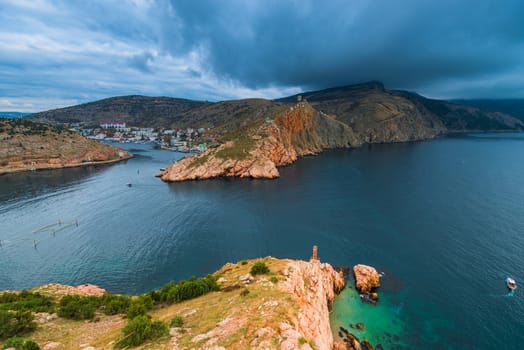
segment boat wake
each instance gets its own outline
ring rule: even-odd
[[[515,291],[513,290],[505,294],[493,294],[489,296],[494,297],[500,297],[505,298],[514,297],[515,293]]]

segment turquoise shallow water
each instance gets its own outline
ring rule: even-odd
[[[402,290],[397,292],[380,292],[380,301],[374,305],[362,302],[358,293],[354,287],[354,280],[349,280],[347,286],[335,300],[330,317],[331,326],[334,333],[334,339],[343,340],[345,335],[341,330],[341,326],[362,341],[366,340],[379,349],[405,349],[418,348],[458,349],[462,348],[448,342],[447,335],[453,333],[456,326],[452,319],[447,319],[445,313],[431,305],[425,303],[423,299],[418,298],[407,291]],[[382,289],[387,289],[387,276],[382,279]],[[364,330],[359,330],[356,323],[364,323]]]
[[[348,287],[339,295],[334,304],[333,310],[330,316],[332,329],[334,333],[334,339],[343,340],[344,333],[341,333],[340,327],[344,328],[355,335],[360,340],[366,340],[376,347],[381,346],[385,349],[390,349],[398,347],[408,346],[406,336],[408,328],[403,318],[403,310],[404,303],[403,298],[396,298],[386,294],[382,295],[379,304],[373,305],[361,302],[358,292],[355,289]],[[365,327],[362,331],[356,327],[356,323],[363,323]]]
[[[270,255],[280,257],[309,259],[312,245],[318,245],[320,259],[341,266],[362,263],[372,265],[385,272],[379,307],[369,312],[360,305],[349,309],[359,316],[342,322],[367,322],[366,336],[383,337],[383,329],[391,327],[400,338],[396,345],[414,349],[519,349],[524,342],[524,303],[520,287],[513,297],[506,297],[505,276],[512,276],[522,284],[524,280],[524,134],[470,134],[417,143],[370,146],[355,150],[333,150],[316,157],[307,157],[281,170],[281,178],[275,181],[230,179],[172,184],[161,183],[153,174],[182,154],[154,150],[147,146],[128,145],[137,157],[116,165],[8,175],[0,178],[0,289],[20,289],[51,282],[71,284],[96,283],[113,292],[136,293],[158,287],[170,280],[206,274],[231,261]],[[54,232],[32,232],[59,220],[80,223]]]

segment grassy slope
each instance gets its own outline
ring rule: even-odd
[[[74,106],[36,113],[28,117],[33,120],[44,122],[80,122],[88,125],[95,126],[104,121],[120,120],[134,126],[165,126],[172,122],[172,118],[187,111],[207,104],[207,102],[165,97],[129,96],[119,96]]]
[[[240,295],[244,287],[239,281],[239,276],[248,274],[256,259],[245,263],[227,264],[215,274],[226,279],[221,285],[221,291],[213,292],[194,299],[152,310],[150,314],[153,318],[169,322],[176,315],[184,316],[184,329],[178,332],[177,342],[182,349],[202,346],[206,342],[207,338],[194,342],[195,336],[209,332],[227,317],[238,317],[243,321],[241,327],[230,329],[230,333],[214,335],[217,339],[216,344],[227,349],[249,349],[249,343],[257,337],[256,332],[265,327],[276,327],[280,322],[291,319],[296,316],[297,308],[288,295],[278,289],[276,285],[268,281],[271,275],[257,276],[255,282],[247,286],[250,293],[245,296]],[[127,322],[123,316],[109,316],[99,313],[94,321],[76,321],[59,318],[40,324],[36,331],[26,337],[34,340],[42,346],[50,342],[56,342],[62,344],[55,349],[79,349],[81,344],[88,344],[99,349],[112,349],[112,343],[121,335],[121,330]],[[263,260],[275,276],[281,280],[285,278],[280,274],[290,260],[282,260],[267,257]],[[172,349],[172,339],[165,338],[153,342],[149,342],[136,349]],[[267,312],[263,318],[261,314],[262,304],[270,300],[278,300],[278,305]]]

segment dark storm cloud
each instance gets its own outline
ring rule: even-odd
[[[250,97],[280,97],[307,89],[323,88],[380,79],[389,88],[410,89],[429,96],[449,98],[474,97],[524,97],[524,3],[517,1],[397,1],[375,0],[286,1],[266,0],[130,0],[124,1],[0,0],[0,109],[39,110],[124,94],[164,95],[209,100]]]
[[[315,88],[332,86],[375,79],[384,81],[388,86],[407,88],[428,88],[441,81],[495,78],[512,73],[522,74],[524,53],[524,4],[520,1],[329,1],[265,1],[261,2],[231,1],[199,1],[196,6],[193,1],[171,1],[178,22],[177,35],[182,37],[175,49],[203,45],[206,49],[209,68],[219,75],[237,80],[249,87],[255,88],[272,84]]]

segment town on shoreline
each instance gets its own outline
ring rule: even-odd
[[[182,129],[158,128],[134,126],[128,126],[126,122],[120,121],[105,121],[94,127],[86,127],[79,123],[65,123],[63,126],[88,138],[99,141],[125,143],[153,143],[166,150],[187,153],[201,153],[207,150],[207,143],[203,135],[211,129],[202,127],[198,128],[189,127]]]

